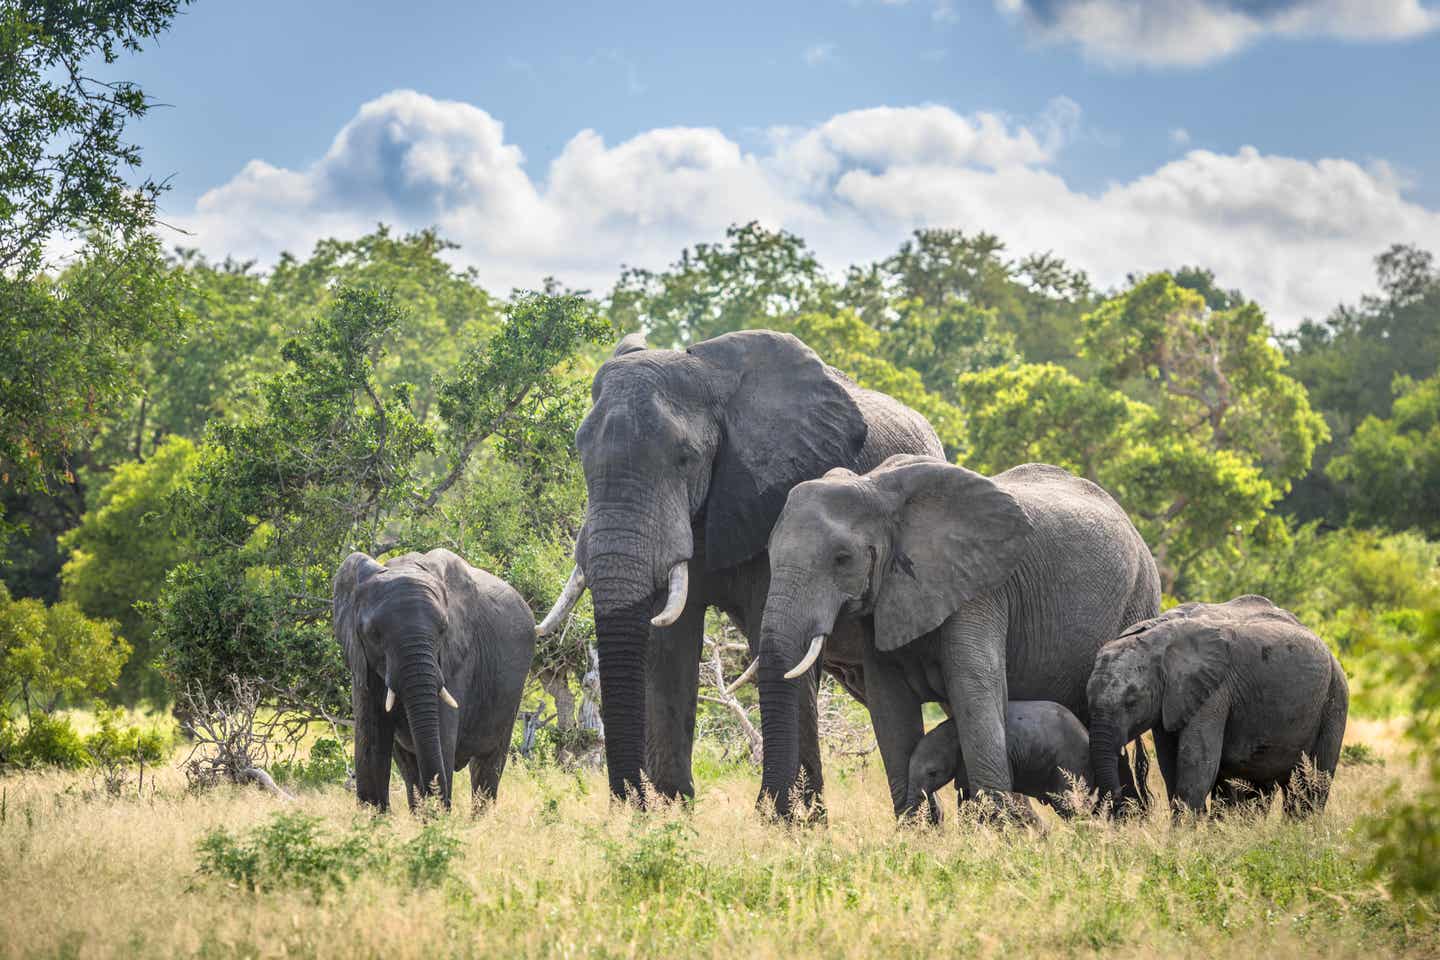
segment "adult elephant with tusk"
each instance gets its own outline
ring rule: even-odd
[[[360,801],[388,810],[392,755],[401,771],[412,810],[422,797],[434,793],[449,807],[454,770],[469,763],[474,799],[494,799],[506,761],[514,722],[535,645],[533,615],[523,598],[507,584],[442,548],[424,554],[408,553],[381,564],[364,553],[354,552],[342,563],[333,580],[333,627],[352,674],[357,795]]]
[[[862,650],[866,697],[897,815],[911,812],[907,784],[911,757],[923,734],[921,707],[927,701],[949,705],[968,776],[966,794],[992,794],[1026,812],[1029,804],[1014,797],[1006,740],[1006,705],[1009,700],[1054,700],[1085,722],[1088,714],[1085,692],[1097,649],[1116,631],[1159,610],[1159,581],[1154,559],[1122,508],[1099,487],[1053,466],[1023,465],[992,478],[929,457],[895,456],[866,476],[842,469],[794,487],[768,542],[773,573],[761,632],[759,685],[765,743],[763,789],[784,813],[799,769],[793,723],[796,682],[829,647],[835,624],[845,617],[862,617],[872,626]]]
[[[723,609],[755,647],[770,580],[765,543],[791,487],[835,467],[868,470],[895,452],[942,454],[938,438],[923,417],[889,397],[860,388],[789,334],[758,330],[727,334],[682,350],[648,349],[639,335],[627,336],[594,377],[591,408],[576,437],[588,491],[587,514],[575,547],[576,567],[560,598],[538,628],[545,633],[558,627],[585,588],[591,591],[595,614],[608,769],[612,793],[622,797],[640,788],[642,769],[657,792],[670,797],[693,797],[691,762],[704,615],[710,605]],[[794,725],[801,731],[798,750],[812,796],[822,784],[815,716],[815,676],[796,699]],[[825,666],[845,678],[853,694],[861,695],[858,625],[839,624]]]

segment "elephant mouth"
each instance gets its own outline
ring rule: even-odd
[[[847,596],[840,606],[840,614],[849,617],[861,616],[873,610],[877,590],[875,576],[877,561],[877,552],[874,547],[867,547],[868,563],[866,585],[863,591],[858,595]]]

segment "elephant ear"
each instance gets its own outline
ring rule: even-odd
[[[716,453],[708,497],[705,535],[708,568],[713,570],[737,565],[761,552],[793,486],[837,467],[853,468],[867,437],[868,425],[846,387],[809,347],[792,335],[763,330],[734,332],[691,346],[687,352],[718,372],[725,396],[720,444]]]
[[[353,552],[342,562],[332,581],[332,626],[334,635],[341,646],[348,664],[356,677],[362,677],[367,665],[364,651],[358,637],[359,620],[358,595],[359,587],[375,573],[385,568],[364,552]]]
[[[875,643],[881,651],[893,651],[939,626],[965,602],[1006,582],[1028,549],[1032,524],[1017,500],[990,479],[972,471],[931,458],[901,455],[890,458],[866,478],[894,505],[895,538],[888,570],[881,574],[874,615]]]
[[[1182,622],[1174,626],[1162,655],[1162,674],[1164,678],[1164,692],[1162,700],[1162,721],[1166,730],[1175,731],[1188,723],[1194,714],[1225,681],[1228,675],[1230,661],[1228,635],[1218,626]]]
[[[633,332],[620,339],[612,353],[612,358],[647,349],[647,345],[643,332]]]

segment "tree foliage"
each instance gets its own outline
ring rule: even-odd
[[[1330,462],[1325,473],[1344,490],[1353,523],[1396,529],[1417,529],[1432,537],[1440,538],[1440,375],[1418,382],[1400,375],[1395,380],[1395,397],[1392,416],[1386,419],[1368,416],[1350,438],[1349,451]]]
[[[329,580],[341,558],[355,549],[378,555],[407,541],[407,530],[442,501],[486,439],[499,437],[502,451],[540,442],[553,448],[555,432],[575,430],[577,384],[559,368],[584,344],[608,337],[610,328],[580,296],[535,294],[516,297],[493,337],[468,345],[453,374],[437,386],[440,428],[417,412],[413,385],[381,382],[391,343],[405,342],[408,318],[388,292],[341,287],[324,311],[282,349],[285,368],[262,382],[257,410],[235,422],[213,422],[177,500],[180,522],[194,540],[192,557],[174,568],[155,608],[168,669],[175,681],[212,688],[226,675],[261,678],[306,704],[339,705],[342,678],[337,647],[328,638]]]
[[[83,702],[106,691],[113,684],[130,652],[130,646],[116,634],[114,622],[89,620],[74,604],[61,603],[50,606],[31,598],[13,599],[0,587],[0,697],[7,713],[10,705],[19,702],[27,717],[52,713],[64,703]]]
[[[102,0],[84,3],[41,0],[0,7],[0,171],[0,274],[25,276],[39,269],[52,238],[91,230],[132,235],[150,225],[161,186],[148,179],[133,184],[126,176],[140,164],[139,147],[127,141],[126,124],[145,115],[151,104],[142,90],[133,83],[91,77],[92,67],[113,65],[122,51],[137,51],[166,31],[181,5],[179,0]]]

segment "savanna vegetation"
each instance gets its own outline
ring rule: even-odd
[[[921,229],[882,260],[827,272],[801,237],[748,222],[684,251],[665,269],[625,268],[611,290],[487,290],[436,230],[331,239],[267,265],[209,258],[167,237],[125,125],[150,107],[144,92],[106,75],[107,64],[167,30],[179,7],[173,0],[7,6],[0,22],[0,534],[0,939],[14,955],[205,954],[674,955],[897,952],[1219,953],[1243,945],[1287,954],[1434,953],[1440,868],[1440,566],[1440,271],[1431,252],[1403,245],[1376,253],[1376,290],[1282,333],[1259,305],[1194,265],[1102,288],[1049,253],[1012,251],[987,232]],[[369,819],[346,792],[348,680],[330,629],[329,578],[343,556],[445,546],[512,583],[540,613],[560,589],[585,499],[571,438],[589,403],[589,380],[618,336],[640,330],[654,346],[676,346],[756,326],[792,332],[848,375],[923,412],[956,462],[987,473],[1035,459],[1061,465],[1111,490],[1155,551],[1169,602],[1261,593],[1293,611],[1335,649],[1352,679],[1352,731],[1329,811],[1308,824],[1231,818],[1193,829],[1154,818],[1117,827],[1083,819],[1038,834],[1006,832],[953,816],[938,830],[895,826],[862,708],[830,689],[821,719],[833,770],[829,826],[773,826],[755,816],[754,690],[723,693],[745,659],[730,626],[716,616],[703,669],[697,805],[640,814],[611,803],[593,763],[597,730],[588,605],[538,648],[501,800],[475,817]],[[262,767],[274,795],[240,784]]]

